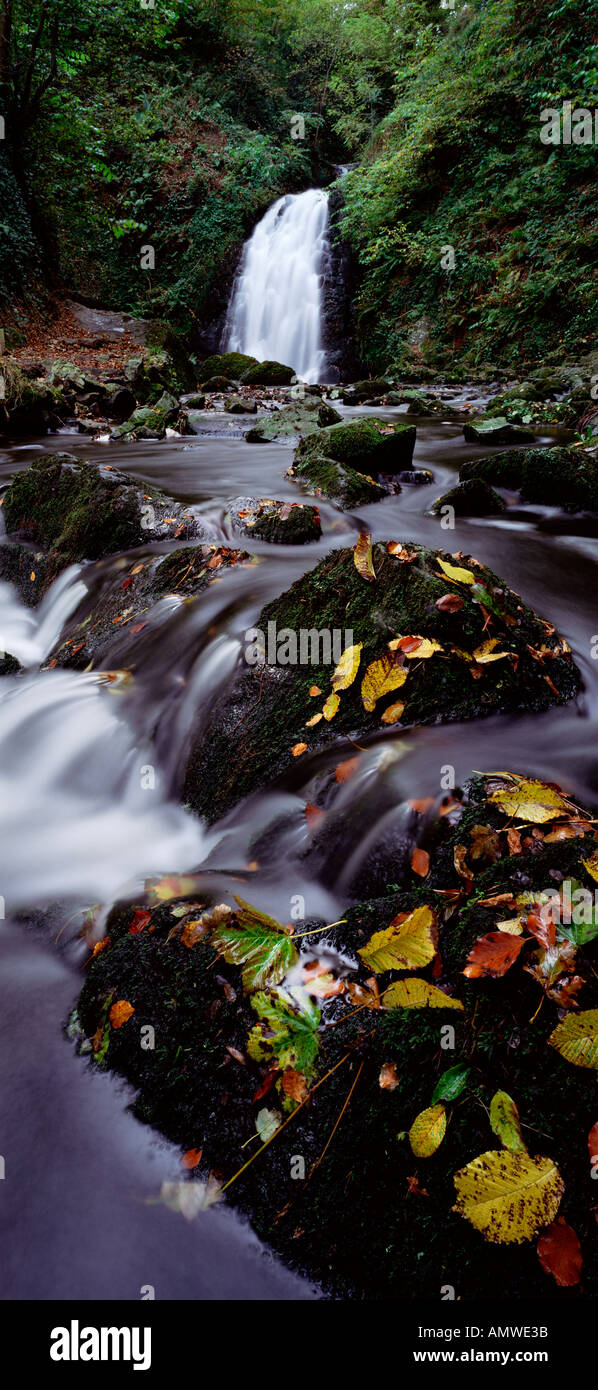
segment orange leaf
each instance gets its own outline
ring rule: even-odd
[[[518,957],[524,943],[524,938],[497,931],[493,931],[478,939],[471,950],[463,974],[470,978],[477,978],[488,975],[495,977],[503,976]]]
[[[292,1067],[287,1067],[282,1075],[282,1087],[286,1095],[298,1102],[302,1102],[306,1097],[308,1093],[308,1089],[306,1080],[304,1076]]]
[[[129,928],[129,934],[139,934],[151,919],[151,913],[137,908]]]
[[[307,803],[305,807],[305,815],[308,826],[316,825],[324,813],[322,809],[311,803]]]
[[[411,857],[411,867],[414,873],[424,878],[429,873],[430,859],[428,852],[420,848],[415,848]]]
[[[448,593],[435,601],[435,606],[441,611],[452,613],[459,611],[463,606],[463,600],[459,595],[452,593]]]
[[[344,761],[335,768],[335,778],[338,783],[343,783],[351,779],[354,775],[357,769],[359,762],[359,758],[355,756]]]
[[[120,1028],[132,1015],[135,1011],[133,1006],[129,1002],[124,1000],[119,1000],[110,1008],[109,1017],[110,1021],[114,1029]]]
[[[538,1239],[537,1252],[545,1273],[552,1274],[558,1285],[568,1287],[579,1283],[582,1269],[582,1253],[580,1243],[576,1233],[563,1218],[559,1218],[543,1231]]]
[[[300,742],[293,746],[291,750],[292,756],[295,757],[299,756],[307,750],[307,744]]]
[[[190,1149],[181,1157],[181,1165],[187,1169],[193,1169],[198,1166],[201,1160],[203,1151],[202,1149]]]
[[[309,692],[309,697],[315,697],[320,696],[322,693],[321,689],[315,685],[311,685]]]
[[[379,1076],[379,1084],[381,1089],[395,1090],[399,1084],[399,1079],[397,1075],[396,1063],[385,1063],[382,1067]]]

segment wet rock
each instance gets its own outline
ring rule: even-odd
[[[589,510],[598,513],[598,461],[579,446],[557,446],[540,449],[510,450],[490,458],[475,460],[463,465],[460,470],[460,477],[465,480],[483,480],[496,486],[518,491],[523,501],[558,507],[565,511]]]
[[[206,544],[176,549],[165,556],[146,554],[141,558],[117,556],[94,573],[92,586],[64,628],[54,649],[50,652],[45,665],[51,668],[128,670],[135,666],[139,657],[139,646],[144,630],[151,643],[155,629],[154,609],[160,600],[171,596],[181,601],[198,597],[224,569],[251,561],[245,550]]]
[[[296,376],[293,368],[274,361],[264,361],[246,370],[241,379],[243,385],[274,386],[283,386],[290,385]]]
[[[15,541],[3,539],[0,543],[0,580],[15,585],[22,600],[27,606],[37,607],[45,591],[57,576],[58,570],[56,557]]]
[[[220,393],[232,391],[233,387],[233,383],[227,378],[221,375],[217,375],[207,379],[202,383],[206,391],[210,393]]]
[[[318,455],[367,474],[378,474],[395,475],[411,464],[416,438],[415,426],[398,423],[388,424],[374,417],[338,424],[316,432],[301,441],[295,455],[296,462]]]
[[[149,347],[139,354],[129,359],[125,365],[124,372],[125,378],[134,392],[137,400],[143,403],[154,402],[165,390],[177,397],[185,392],[192,391],[195,386],[195,370],[182,348],[178,349],[162,347]]]
[[[469,442],[485,444],[493,444],[534,442],[534,433],[516,427],[508,422],[504,416],[479,419],[465,424],[463,430],[464,438]]]
[[[199,526],[194,516],[156,489],[131,477],[110,465],[87,462],[65,453],[39,456],[28,467],[15,475],[4,496],[3,514],[8,534],[28,541],[51,552],[57,572],[72,563],[95,559],[146,544],[153,539],[169,539],[174,535],[189,538],[199,535]]]
[[[542,710],[571,698],[580,687],[580,676],[567,647],[555,632],[548,637],[542,621],[485,566],[410,544],[406,547],[413,561],[389,553],[384,543],[373,546],[374,582],[367,582],[356,569],[353,549],[336,549],[263,611],[256,625],[263,633],[288,631],[295,636],[288,649],[270,648],[266,665],[253,653],[216,718],[195,744],[186,775],[186,796],[193,809],[212,819],[252,790],[296,765],[291,749],[304,743],[311,752],[349,734],[353,740],[384,729],[383,713],[399,701],[405,709],[400,722],[410,725],[469,718],[501,710]],[[333,632],[339,647],[363,642],[358,678],[341,695],[338,711],[309,727],[308,721],[323,709],[335,663],[331,648]],[[381,659],[401,667],[396,686],[367,710],[362,702],[361,681],[368,665]],[[424,660],[389,650],[388,642],[413,635],[433,639],[443,648]],[[463,602],[458,612],[439,610],[437,601],[456,589]],[[493,639],[500,659],[479,662],[476,653],[484,657],[484,643]],[[442,572],[439,561],[466,570],[467,580]],[[312,684],[323,690],[321,701],[308,696]],[[530,647],[546,652],[541,663],[530,652]]]
[[[184,404],[186,411],[199,410],[204,410],[206,405],[206,396],[202,393],[196,393],[184,398]]]
[[[126,387],[119,387],[109,399],[106,409],[106,414],[109,419],[121,423],[127,420],[132,414],[135,409],[136,405],[135,395],[131,389]]]
[[[129,419],[112,430],[111,438],[118,441],[128,441],[142,438],[149,439],[159,439],[164,438],[168,426],[177,424],[180,412],[178,400],[166,392],[161,395],[153,406],[142,406],[137,408]]]
[[[295,459],[289,471],[291,478],[300,481],[304,481],[315,494],[332,500],[344,510],[353,510],[359,506],[378,501],[388,495],[388,490],[369,477],[350,467],[346,467],[332,459],[316,454],[299,459]]]
[[[246,439],[248,443],[263,443],[281,439],[300,438],[317,430],[340,422],[342,417],[332,406],[318,398],[308,398],[294,405],[286,406],[267,417],[263,417],[247,432]]]
[[[400,483],[405,483],[411,485],[423,486],[432,484],[434,481],[434,477],[431,471],[426,469],[416,469],[414,470],[404,470],[398,474],[398,479]]]
[[[61,410],[66,414],[64,398],[61,387],[42,380],[34,380],[25,375],[16,363],[5,359],[2,364],[2,376],[4,383],[4,396],[0,400],[0,431],[10,436],[44,435],[60,423],[57,414]]]
[[[248,397],[244,397],[237,395],[232,395],[227,398],[224,408],[227,413],[236,414],[257,414],[257,404],[255,400]]]
[[[343,389],[342,396],[343,403],[350,405],[356,405],[364,403],[373,398],[385,395],[390,389],[390,382],[383,378],[368,380],[362,380],[352,384]]]
[[[434,514],[441,514],[444,507],[451,506],[456,515],[473,516],[482,516],[502,513],[506,508],[505,503],[498,493],[484,479],[473,477],[462,482],[437,499],[431,509]]]
[[[209,379],[215,377],[226,378],[228,383],[239,382],[244,372],[259,365],[256,358],[240,353],[231,352],[222,354],[214,354],[200,364],[197,374],[197,379],[200,384],[206,386]]]
[[[234,528],[247,537],[256,537],[277,544],[297,545],[316,542],[321,536],[321,523],[317,507],[305,504],[241,497],[229,502],[229,511]]]
[[[523,831],[515,859],[506,832],[513,821],[487,799],[492,783],[476,776],[455,794],[452,818],[440,798],[426,814],[412,812],[411,838],[430,853],[430,874],[424,882],[406,867],[398,887],[392,864],[375,894],[364,891],[331,929],[320,919],[308,919],[299,930],[317,933],[302,942],[303,1013],[290,997],[289,1041],[314,1043],[298,1069],[308,1073],[311,1100],[227,1193],[246,1211],[259,1235],[336,1297],[387,1299],[438,1298],[438,1271],[458,1270],[460,1296],[494,1298],[498,1287],[514,1298],[547,1298],[546,1274],[538,1261],[535,1238],[513,1246],[484,1241],[455,1210],[454,1173],[482,1152],[500,1147],[487,1117],[498,1085],[514,1098],[527,1140],[529,1125],[542,1139],[529,1148],[552,1158],[565,1184],[560,1214],[571,1223],[583,1244],[585,1292],[598,1288],[598,1256],[585,1170],[570,1134],[587,1136],[596,1120],[588,1072],[562,1057],[548,1042],[563,1016],[558,994],[542,987],[543,948],[527,934],[524,955],[500,979],[469,979],[462,973],[474,943],[519,909],[515,902],[484,905],[484,899],[513,893],[515,873],[534,895],[563,880],[583,885],[592,900],[595,885],[584,866],[594,844],[590,819],[579,837],[546,843]],[[262,1105],[289,1114],[293,1108],[276,1062],[273,1026],[260,1032],[260,1010],[265,1001],[285,1043],[284,992],[249,987],[217,934],[224,921],[241,942],[248,923],[230,892],[218,913],[200,875],[182,882],[173,875],[113,909],[103,930],[104,944],[85,968],[75,1027],[93,1062],[126,1077],[135,1089],[134,1113],[186,1151],[201,1137],[203,1158],[194,1176],[205,1183],[213,1171],[230,1180],[244,1161],[241,1146],[255,1130],[256,1113]],[[433,963],[408,972],[446,996],[435,1008],[393,1007],[382,991],[406,977],[403,971],[375,973],[383,1007],[354,1007],[372,999],[372,970],[358,955],[375,933],[424,906],[431,911],[439,948]],[[407,1136],[415,1119],[437,1099],[437,1088],[451,1114],[446,1137],[432,1158],[417,1159]],[[590,938],[560,976],[561,984],[576,970],[581,1010],[598,1007],[598,938]],[[318,959],[337,982],[338,993],[325,1000],[313,988]],[[113,999],[129,1001],[135,1013],[117,1028],[108,1014]],[[315,1181],[288,1184],[298,1154]],[[140,1031],[150,1024],[161,1044],[154,1052],[139,1046]],[[338,1114],[342,1115],[342,1140],[325,1147]],[[439,1048],[440,1030],[451,1024],[451,1050]],[[468,884],[455,868],[463,856],[472,873]],[[380,1083],[393,1070],[401,1080],[391,1091]],[[248,885],[240,891],[259,910],[260,898]],[[491,849],[480,853],[480,826]]]

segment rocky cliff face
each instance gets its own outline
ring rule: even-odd
[[[351,381],[360,375],[360,362],[356,343],[352,308],[357,286],[357,269],[356,260],[340,230],[340,216],[344,201],[342,191],[334,187],[330,196],[329,248],[323,269],[324,277],[323,314],[323,344],[326,352],[328,368],[326,375],[329,381]]]

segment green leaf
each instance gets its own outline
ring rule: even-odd
[[[299,958],[293,941],[278,924],[274,924],[274,930],[257,922],[246,927],[239,925],[219,925],[209,938],[214,948],[220,951],[226,961],[242,967],[242,978],[245,991],[259,990],[279,984]]]
[[[575,945],[582,946],[587,944],[598,937],[598,910],[593,900],[593,893],[578,881],[573,879],[569,881],[570,894],[571,916],[583,919],[564,923],[561,919],[558,924],[558,934],[564,936]]]
[[[250,1001],[261,1022],[252,1028],[248,1040],[247,1053],[255,1060],[278,1064],[282,1071],[291,1066],[308,1080],[313,1073],[314,1065],[319,1049],[318,1028],[321,1016],[320,1010],[301,987],[294,987],[286,991],[281,990],[257,993]]]
[[[456,1099],[465,1089],[471,1070],[467,1065],[459,1064],[444,1072],[438,1081],[432,1095],[432,1103],[444,1100],[448,1101]]]
[[[522,1137],[517,1106],[511,1097],[504,1091],[497,1091],[493,1097],[490,1106],[490,1121],[493,1132],[499,1137],[504,1147],[513,1153],[527,1153],[527,1148]]]

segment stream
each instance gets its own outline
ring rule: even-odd
[[[414,466],[433,470],[433,486],[412,486],[351,516],[318,499],[324,535],[315,545],[285,548],[251,541],[259,566],[230,569],[193,604],[169,597],[157,604],[143,633],[116,637],[105,668],[134,667],[134,680],[120,692],[93,673],[38,669],[85,589],[103,582],[114,559],[74,568],[58,579],[37,612],[25,609],[9,585],[0,585],[0,647],[17,654],[26,673],[0,679],[0,889],[5,915],[0,924],[0,1021],[5,1078],[1,1137],[7,1179],[0,1185],[5,1233],[1,1296],[20,1299],[77,1298],[138,1299],[147,1285],[162,1299],[312,1299],[319,1294],[262,1248],[246,1222],[224,1203],[190,1225],[155,1201],[163,1180],[181,1178],[180,1152],[129,1114],[130,1088],[76,1056],[62,1029],[76,1000],[89,950],[80,936],[83,909],[140,891],[145,877],[200,870],[221,895],[242,891],[261,908],[286,922],[292,895],[303,894],[306,913],[339,919],[366,865],[394,863],[412,831],[406,800],[438,795],[442,767],[453,765],[457,784],[476,770],[513,769],[559,783],[588,808],[598,804],[598,663],[592,659],[598,558],[595,523],[515,504],[500,518],[458,519],[450,532],[425,513],[433,499],[455,483],[458,464],[484,451],[464,443],[461,425],[418,419]],[[323,770],[357,750],[347,743],[301,759],[286,775],[208,829],[180,806],[181,776],[189,729],[234,678],[247,629],[255,625],[260,609],[335,546],[353,544],[360,529],[379,539],[409,540],[470,554],[491,567],[568,640],[586,686],[579,702],[538,715],[506,716],[416,730],[384,729],[360,754],[357,775],[331,793],[333,838],[324,860],[304,853],[310,841],[303,811]],[[0,453],[0,486],[39,452],[60,449],[109,462],[200,511],[211,543],[240,545],[226,517],[226,499],[244,494],[297,501],[298,488],[284,477],[293,452],[288,444],[249,445],[228,417],[209,414],[202,435],[125,445],[92,443],[78,434],[27,441]],[[250,842],[284,810],[284,837],[252,872]],[[371,414],[394,421],[401,410],[340,408],[345,418]],[[149,764],[157,769],[154,789],[142,789],[139,769]],[[456,389],[448,394],[453,404],[476,397]]]

